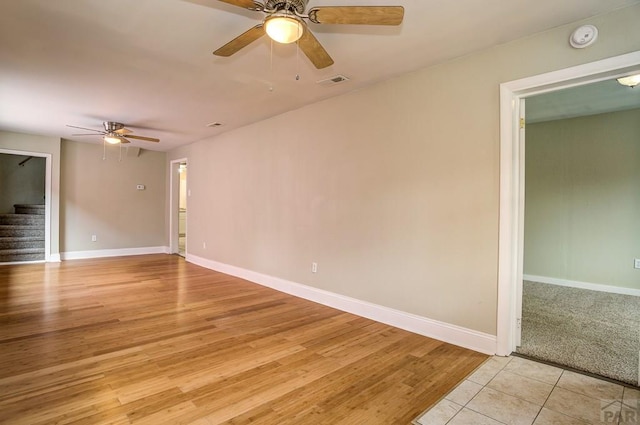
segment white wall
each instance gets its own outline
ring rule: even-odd
[[[589,49],[573,50],[566,41],[579,22],[387,81],[362,90],[333,98],[172,151],[168,159],[189,158],[189,237],[191,254],[466,328],[496,335],[499,166],[499,84],[505,82],[640,49],[640,5],[588,20],[600,28],[600,40]],[[310,271],[312,261],[318,262],[317,274]]]

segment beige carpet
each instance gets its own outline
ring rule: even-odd
[[[585,371],[638,386],[640,342],[640,297],[607,293],[525,281],[523,296],[523,312],[522,345],[515,352],[531,357]]]

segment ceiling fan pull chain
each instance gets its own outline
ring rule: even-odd
[[[122,143],[119,143],[119,162],[123,161],[122,160]]]
[[[274,89],[273,84],[274,79],[273,66],[273,44],[274,42],[272,38],[270,41],[270,83],[269,92],[273,92]]]
[[[103,138],[103,161],[106,160],[106,142]]]
[[[299,68],[299,54],[300,52],[299,41],[301,37],[300,27],[298,27],[298,39],[296,42],[296,78],[295,76],[296,81],[300,81]]]

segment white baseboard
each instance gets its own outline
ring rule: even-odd
[[[347,312],[425,336],[490,355],[496,354],[496,336],[461,327],[353,298],[279,278],[207,259],[193,255],[187,253],[186,260],[203,267],[240,278],[292,295]]]
[[[607,285],[584,282],[575,281],[550,277],[524,274],[523,278],[524,280],[561,286],[604,292],[626,295],[640,296],[640,289],[629,288]]]
[[[113,249],[80,251],[64,252],[60,254],[61,260],[85,259],[122,256],[142,255],[149,254],[169,253],[169,248],[165,246],[158,246],[156,247],[147,247],[133,248]]]
[[[61,262],[61,256],[58,252],[58,254],[51,254],[49,257],[48,262]]]

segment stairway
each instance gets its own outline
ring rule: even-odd
[[[45,260],[45,205],[34,205],[16,204],[14,206],[15,214],[0,214],[0,262],[42,261]]]

